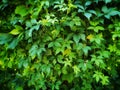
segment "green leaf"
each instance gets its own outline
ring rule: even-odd
[[[12,39],[12,35],[4,33],[0,33],[0,44],[4,44],[10,42]]]
[[[103,69],[105,65],[103,61],[103,57],[101,56],[96,57],[95,55],[92,55],[92,57],[91,61],[94,62],[95,62],[95,64],[99,67],[103,65]]]
[[[19,86],[18,87],[17,85],[16,90],[23,90],[23,87]]]
[[[64,51],[64,47],[60,48],[62,47],[59,47],[55,48],[55,54],[57,54],[61,52],[63,53]]]
[[[113,16],[118,15],[120,16],[120,11],[115,10],[111,10],[113,11],[109,12],[109,15]]]
[[[93,78],[97,79],[96,80],[96,82],[99,82],[102,77],[103,77],[103,73],[98,71],[95,71],[95,75],[94,73]]]
[[[12,40],[9,44],[7,48],[9,49],[13,49],[18,45],[19,41],[19,40],[20,39],[16,38]]]
[[[80,39],[80,35],[75,34],[73,37],[73,41],[74,40],[77,45]]]
[[[37,20],[35,19],[31,19],[31,23],[34,24],[38,23],[37,22]]]
[[[111,2],[113,0],[105,0],[105,2],[106,4]]]
[[[26,21],[26,26],[27,28],[32,26],[32,23],[30,21]]]
[[[13,62],[11,61],[8,62],[8,67],[11,68],[12,68]]]
[[[10,34],[15,35],[21,34],[19,33],[21,32],[17,29],[13,29],[10,33]]]
[[[88,12],[84,13],[84,14],[87,19],[91,19],[89,18],[93,15],[90,13],[86,13]]]
[[[48,48],[50,48],[54,46],[54,42],[50,42],[48,45]]]
[[[80,72],[80,68],[79,68],[75,65],[74,64],[73,69],[75,74],[78,74]]]
[[[86,34],[80,34],[80,38],[84,41],[86,40],[85,35]]]
[[[32,46],[29,51],[29,54],[32,58],[33,60],[36,56],[38,51],[38,46],[39,45],[36,44],[32,45]]]
[[[63,74],[67,74],[68,73],[67,68],[68,67],[63,66],[62,71]]]
[[[97,15],[96,11],[94,10],[88,10],[89,13]]]
[[[71,74],[66,74],[62,75],[62,80],[67,80],[70,84],[72,82],[74,78],[73,73],[69,73]]]
[[[118,49],[117,48],[115,44],[113,45],[109,45],[108,50],[109,48],[110,52],[114,52]]]
[[[33,31],[35,30],[39,30],[40,25],[39,24],[37,25],[32,26],[29,30],[26,30],[26,34],[28,37],[32,37]]]
[[[96,26],[94,30],[96,32],[98,32],[99,30],[103,30],[105,29],[101,26]]]
[[[102,9],[103,13],[104,11],[104,16],[108,19],[110,19],[111,16],[119,15],[120,17],[120,11],[116,10],[116,8],[107,8],[107,6],[103,6]]]
[[[108,10],[107,6],[103,6],[102,9],[103,12],[106,13],[108,12]]]
[[[19,5],[21,6],[17,6],[15,10],[15,14],[18,14],[23,17],[24,15],[25,17],[28,13],[28,9],[23,5]]]
[[[88,55],[88,51],[92,49],[88,46],[83,46],[83,48],[82,49],[85,55]]]
[[[90,1],[86,1],[85,6],[87,6],[91,5],[92,2]]]
[[[66,59],[67,60],[63,62],[65,67],[73,65],[70,63],[73,61]]]
[[[62,45],[58,42],[54,42],[54,44],[56,47],[60,47]]]
[[[101,83],[103,84],[101,85],[108,85],[109,83],[108,76],[103,76],[102,79]]]
[[[96,52],[98,53],[102,56],[106,58],[109,58],[110,56],[110,52],[105,50],[104,51],[100,51]]]
[[[90,21],[90,25],[92,26],[96,26],[100,23],[97,21]]]
[[[76,25],[80,26],[81,25],[80,18],[79,17],[75,17],[74,19],[73,17],[73,21],[74,21]]]
[[[47,50],[43,47],[39,47],[36,52],[37,52],[37,55],[40,60],[41,57],[41,53]]]

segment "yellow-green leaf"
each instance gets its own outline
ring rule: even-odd
[[[87,36],[87,39],[90,40],[94,37],[91,33],[90,35]]]
[[[21,34],[19,33],[21,32],[17,29],[13,29],[10,33],[10,34],[15,35]]]
[[[64,55],[68,55],[72,52],[71,51],[70,49],[66,49],[63,53],[63,57]]]

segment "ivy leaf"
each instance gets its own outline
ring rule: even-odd
[[[80,26],[81,25],[80,18],[79,17],[75,17],[74,19],[73,17],[73,20],[77,26]]]
[[[108,10],[107,6],[103,6],[102,9],[103,12],[106,13],[108,12]]]
[[[89,13],[96,15],[97,14],[95,10],[88,10]]]
[[[65,67],[67,66],[71,66],[72,65],[71,62],[73,61],[66,59],[67,60],[63,62]]]
[[[85,14],[84,12],[85,17],[90,20],[90,17],[93,15],[90,13],[86,12]]]
[[[103,12],[105,17],[108,19],[110,19],[111,16],[119,15],[120,17],[120,13],[117,9],[116,11],[116,8],[107,8],[107,6],[103,6],[102,9]]]
[[[15,14],[18,14],[23,17],[24,15],[25,17],[28,13],[28,12],[27,8],[23,5],[19,5],[21,6],[17,6],[15,10]]]
[[[100,23],[97,21],[90,21],[90,25],[92,26],[96,26]]]
[[[88,27],[88,30],[94,30],[96,32],[100,31],[98,30],[103,30],[105,29],[101,26],[92,26]]]
[[[67,71],[67,67],[63,66],[62,71],[63,74],[67,74],[68,72]]]
[[[83,61],[85,60],[80,60],[79,66],[77,66],[83,70],[83,71],[87,70],[87,67],[85,62]]]
[[[71,49],[67,49],[63,52],[63,56],[66,55],[68,55],[68,57],[71,52]]]
[[[80,72],[80,68],[77,67],[79,66],[74,65],[73,68],[75,74],[78,74]]]
[[[105,0],[105,2],[106,4],[111,2],[113,0]]]
[[[41,53],[47,50],[43,47],[39,47],[36,52],[37,55],[40,60],[41,56]]]
[[[95,74],[93,76],[96,80],[96,82],[100,81],[101,77],[102,79],[103,73],[102,72],[96,71],[95,70]]]
[[[96,57],[95,55],[92,55],[92,57],[91,61],[94,62],[95,62],[95,63],[98,67],[102,66],[101,67],[103,66],[104,69],[105,63],[103,61],[103,57],[101,56]]]
[[[96,32],[98,32],[99,30],[103,30],[105,29],[101,26],[96,26],[94,30]]]
[[[85,35],[86,34],[80,34],[80,38],[84,41],[86,40]]]
[[[50,42],[48,45],[48,48],[50,48],[54,46],[54,42]]]
[[[92,2],[90,1],[86,1],[85,6],[87,6],[91,5]]]
[[[63,53],[64,51],[64,47],[59,47],[55,48],[55,54],[57,54],[61,52]]]
[[[13,42],[10,42],[7,48],[10,49],[14,49],[18,44],[19,40],[20,39],[16,38],[11,41]]]
[[[73,37],[73,41],[74,40],[77,45],[80,39],[80,35],[76,35],[76,33]]]
[[[12,35],[4,33],[0,33],[0,43],[1,45],[9,42],[12,40]]]
[[[69,73],[71,74],[66,74],[62,75],[62,80],[66,80],[70,83],[73,81],[74,77],[73,73]]]
[[[87,55],[89,50],[90,50],[92,49],[88,46],[83,45],[83,48],[82,49],[85,55]]]
[[[87,36],[88,41],[89,40],[93,39],[94,35],[91,34]]]
[[[110,54],[110,52],[105,50],[103,51],[98,51],[97,53],[101,55],[99,56],[102,56],[106,58],[109,58]]]
[[[54,46],[59,47],[62,45],[60,43],[56,41],[55,43],[54,41]]]
[[[33,60],[35,58],[37,53],[38,47],[38,46],[39,45],[35,44],[30,48],[29,53],[29,54],[32,58]]]
[[[109,48],[110,52],[116,52],[117,50],[116,44],[112,45],[109,45],[108,50]]]
[[[14,29],[9,33],[13,35],[17,35],[21,32],[17,29]]]
[[[108,85],[109,82],[108,77],[109,76],[103,76],[102,79],[101,83],[103,84],[101,85]]]
[[[109,12],[109,15],[113,16],[118,15],[120,15],[120,12],[116,10],[112,10],[114,11]]]
[[[22,86],[18,86],[17,85],[16,90],[23,90],[23,87]]]

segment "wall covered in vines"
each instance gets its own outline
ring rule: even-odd
[[[120,1],[118,0],[2,0],[0,3],[0,84],[1,90],[119,90],[120,88],[120,41]]]

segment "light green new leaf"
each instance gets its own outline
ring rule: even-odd
[[[104,76],[100,79],[102,79],[101,83],[103,84],[101,85],[108,85],[109,81],[108,78],[108,76]]]
[[[74,65],[73,68],[75,74],[78,74],[80,72],[80,68],[77,67],[79,66]]]
[[[23,87],[22,86],[18,86],[17,85],[16,90],[23,90]]]
[[[10,31],[10,34],[15,35],[17,35],[21,32],[17,29],[12,29],[14,30]]]
[[[103,75],[103,73],[98,71],[95,71],[95,75],[94,73],[93,78],[97,79],[96,80],[96,82],[99,82]]]
[[[23,5],[19,5],[21,6],[17,6],[15,10],[15,14],[18,14],[23,17],[24,15],[25,17],[28,13],[28,9]]]

